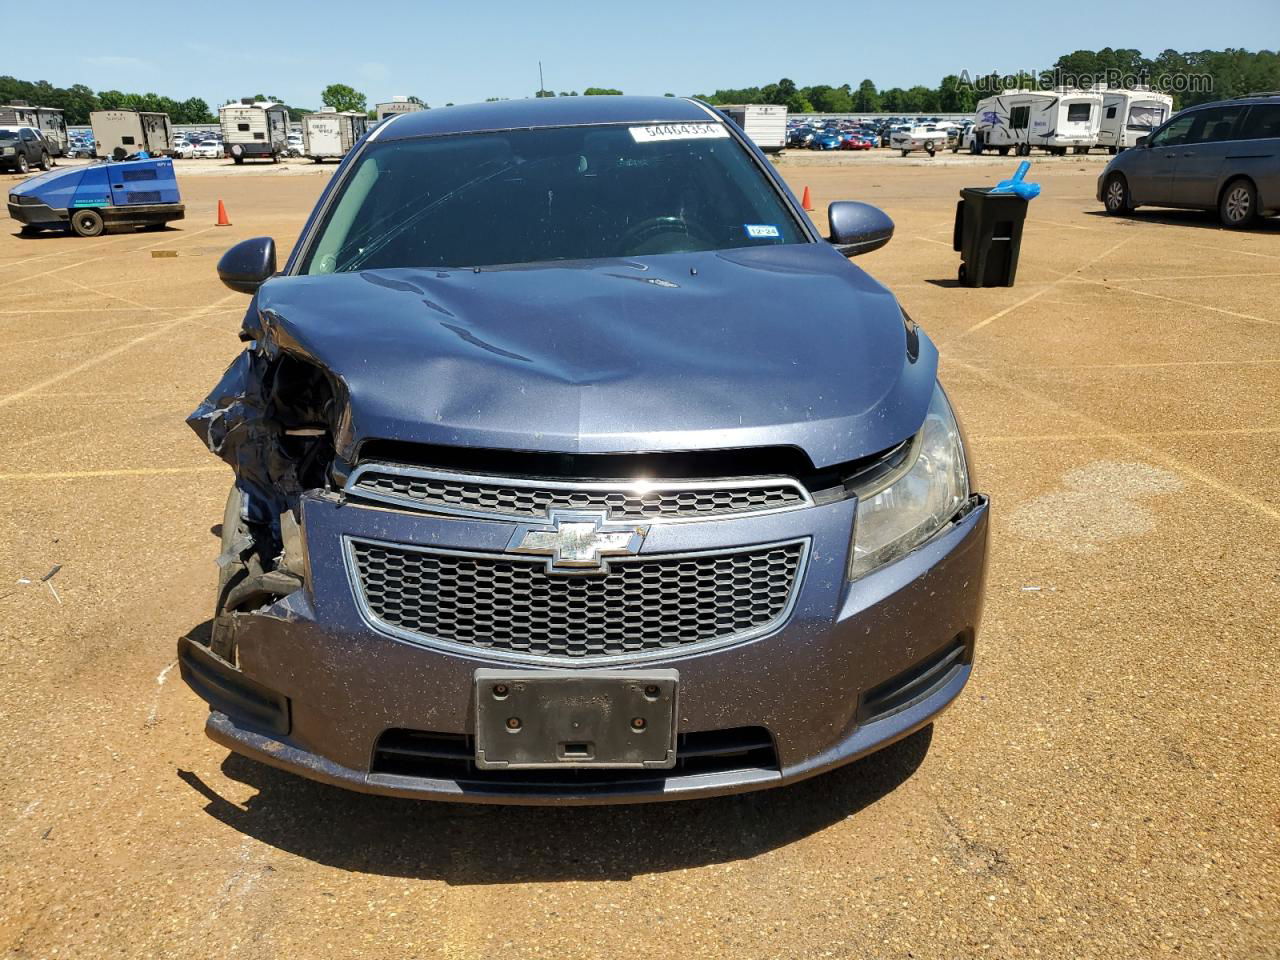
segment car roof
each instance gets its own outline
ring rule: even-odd
[[[430,109],[395,115],[379,123],[379,139],[387,140],[521,128],[617,123],[707,122],[720,119],[699,102],[685,98],[626,96],[574,96],[522,99]]]
[[[1235,105],[1266,104],[1274,104],[1280,101],[1280,92],[1264,92],[1245,95],[1226,100],[1214,101],[1185,107],[1180,113],[1184,113],[1207,108]]]

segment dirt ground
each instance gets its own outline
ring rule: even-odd
[[[328,788],[231,756],[202,735],[205,709],[176,676],[174,642],[209,619],[218,524],[229,477],[182,422],[240,348],[234,333],[247,300],[217,283],[216,257],[236,239],[271,234],[287,250],[326,178],[229,169],[182,181],[189,215],[176,229],[84,240],[60,235],[28,239],[0,226],[0,702],[0,945],[6,957],[494,957],[953,958],[957,957],[1256,958],[1280,956],[1280,690],[1277,652],[1280,423],[1280,220],[1248,233],[1225,233],[1204,215],[1143,212],[1131,219],[1107,219],[1092,196],[1101,157],[1035,162],[1044,194],[1032,204],[1015,288],[959,289],[950,232],[958,187],[1006,177],[1015,163],[829,162],[803,157],[780,164],[798,192],[807,184],[819,209],[837,198],[879,203],[898,223],[894,242],[858,263],[892,288],[941,349],[943,379],[968,428],[978,488],[992,497],[991,571],[975,676],[958,703],[929,730],[842,771],[782,790],[727,799],[635,808],[475,808],[364,797]],[[213,227],[217,199],[225,200],[234,226]]]

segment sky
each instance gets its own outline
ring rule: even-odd
[[[1058,4],[982,5],[934,0],[838,0],[821,5],[750,1],[690,4],[657,0],[623,3],[436,2],[317,0],[135,2],[126,16],[112,16],[100,1],[64,0],[8,4],[3,20],[9,38],[86,35],[77,25],[92,24],[92,43],[6,43],[0,73],[67,86],[79,82],[93,88],[204,98],[212,107],[241,96],[274,95],[295,106],[317,108],[322,88],[333,82],[350,83],[373,103],[414,94],[431,105],[530,95],[538,89],[538,63],[541,59],[547,88],[558,91],[610,86],[630,94],[709,93],[715,89],[762,85],[787,76],[800,85],[875,82],[880,87],[934,85],[946,74],[1048,69],[1061,53],[1107,46],[1136,48],[1151,56],[1167,48],[1190,50],[1280,45],[1280,0],[1165,0],[1158,4],[1125,0],[1071,7]]]

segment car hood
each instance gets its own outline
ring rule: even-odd
[[[924,336],[910,333],[894,296],[826,244],[798,244],[752,249],[477,269],[386,269],[334,275],[276,277],[261,286],[246,322],[248,334],[324,367],[337,380],[343,409],[335,419],[337,453],[352,461],[363,439],[571,453],[701,450],[785,445],[801,448],[818,468],[886,450],[917,430],[924,419],[936,376],[937,352]]]

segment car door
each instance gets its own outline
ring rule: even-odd
[[[34,166],[40,162],[42,151],[42,142],[37,133],[31,128],[25,127],[20,130],[20,146],[30,165]]]
[[[1263,210],[1280,210],[1280,99],[1270,102],[1252,104],[1242,124],[1239,138],[1227,156],[1223,173],[1223,180],[1238,175],[1246,175],[1252,178],[1259,193],[1259,207]]]
[[[1146,144],[1132,151],[1125,151],[1120,157],[1120,167],[1126,178],[1133,202],[1139,204],[1176,205],[1173,191],[1180,146],[1197,125],[1199,112],[1195,111],[1174,118],[1151,136]]]
[[[1228,104],[1197,111],[1197,120],[1179,146],[1173,188],[1173,201],[1181,206],[1209,209],[1216,208],[1226,157],[1236,145],[1241,121],[1247,108],[1240,104]]]

